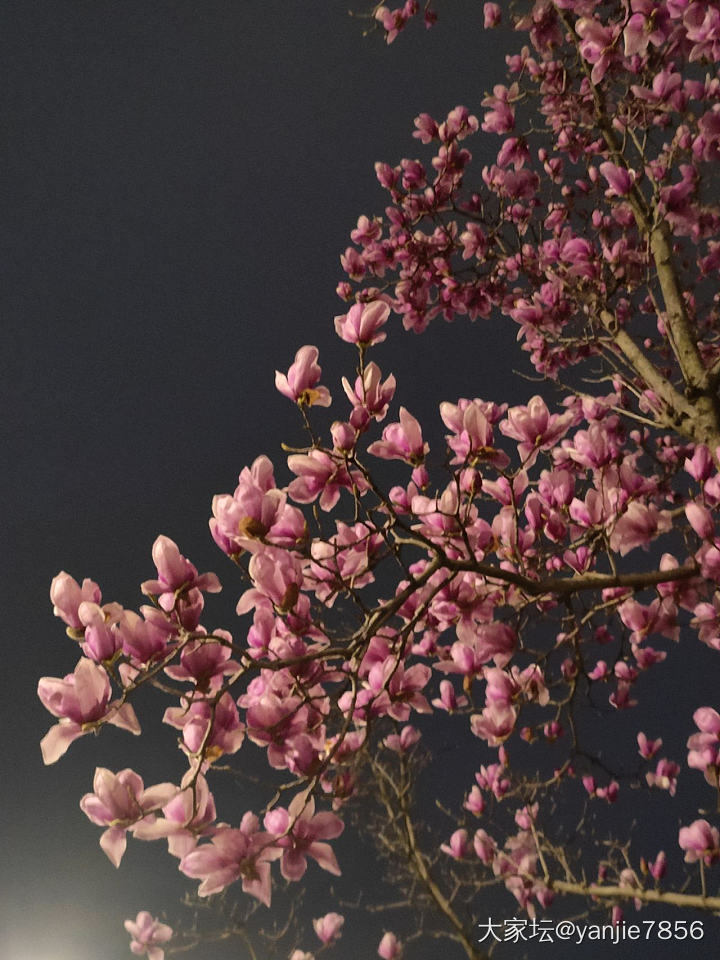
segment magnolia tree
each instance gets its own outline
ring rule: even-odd
[[[506,9],[485,3],[485,25],[515,28],[519,50],[507,58],[508,76],[472,111],[458,106],[440,121],[421,113],[414,134],[426,157],[375,166],[389,200],[383,217],[360,216],[342,260],[344,312],[334,318],[337,335],[350,346],[342,385],[319,366],[316,346],[302,346],[275,386],[300,413],[306,440],[276,467],[264,454],[241,471],[236,490],[214,496],[209,530],[231,565],[225,585],[239,593],[237,624],[211,631],[204,626],[206,594],[221,590],[215,573],[200,574],[172,540],[160,535],[151,552],[158,574],[141,584],[147,603],[136,612],[106,601],[96,583],[61,573],[52,582],[51,599],[81,655],[71,674],[39,681],[39,698],[57,720],[41,743],[45,763],[55,763],[74,740],[109,724],[140,734],[132,699],[141,687],[155,687],[182,752],[176,782],[145,785],[138,772],[99,768],[80,808],[102,831],[99,844],[117,867],[129,838],[164,841],[177,866],[206,898],[232,885],[260,917],[279,882],[300,883],[309,869],[341,873],[333,845],[353,810],[367,817],[406,907],[420,918],[411,937],[448,935],[458,956],[481,957],[488,888],[499,887],[506,916],[538,924],[554,902],[618,924],[628,909],[663,905],[657,934],[690,930],[704,911],[719,912],[720,713],[704,698],[647,726],[642,708],[667,687],[668,669],[686,704],[694,689],[687,648],[703,648],[711,671],[720,652],[720,429],[719,214],[713,203],[720,150],[720,5],[702,0],[540,0]],[[513,397],[437,397],[447,442],[434,458],[394,376],[371,359],[390,322],[420,334],[436,319],[510,323],[544,388],[526,404]],[[443,726],[478,749],[459,750],[452,775],[461,785],[444,834],[427,839],[415,794],[422,743]],[[239,767],[252,745],[265,751],[278,788],[233,823],[219,821],[211,785],[220,768]],[[637,849],[621,799],[633,787],[636,799],[664,795],[656,823],[657,848]],[[145,911],[126,923],[133,952],[159,960],[174,948],[171,929]],[[299,960],[339,939],[344,918],[333,910],[285,951]],[[372,15],[390,43],[419,9],[410,0],[399,10],[376,6]],[[466,145],[479,138],[497,139],[497,160],[479,171]],[[376,950],[387,960],[415,948],[388,930]],[[668,757],[661,744],[679,725],[687,749]],[[332,425],[324,429],[317,408],[331,408]],[[588,843],[569,842],[575,829]]]

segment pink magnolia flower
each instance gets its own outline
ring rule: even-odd
[[[533,465],[540,451],[549,449],[557,443],[571,425],[574,416],[571,411],[564,414],[551,414],[543,398],[536,395],[526,404],[508,409],[507,418],[500,423],[500,429],[503,434],[518,441],[518,452],[526,469]]]
[[[215,833],[216,810],[213,796],[210,791],[205,777],[201,774],[195,777],[193,771],[189,770],[183,779],[180,789],[171,800],[162,807],[163,816],[144,821],[136,827],[135,833],[138,838],[144,840],[167,838],[170,855],[181,859],[195,847],[200,837],[210,836]]]
[[[77,614],[84,628],[84,634],[81,648],[85,656],[99,663],[105,660],[111,660],[121,645],[121,641],[113,627],[125,612],[118,604],[108,604],[103,608],[93,601],[82,601],[77,610]]]
[[[608,161],[601,164],[599,168],[602,175],[608,182],[609,188],[606,192],[607,197],[622,196],[628,195],[635,181],[635,172]]]
[[[344,823],[335,814],[328,812],[315,813],[315,803],[313,798],[302,793],[295,796],[287,809],[281,807],[273,809],[265,816],[264,825],[274,839],[275,844],[282,851],[281,874],[288,880],[298,880],[306,873],[308,856],[315,860],[321,868],[337,876],[341,873],[334,853],[330,845],[322,841],[338,837],[344,831]]]
[[[484,28],[489,29],[494,28],[500,24],[502,17],[502,12],[500,6],[496,3],[490,2],[486,2],[483,7],[484,21]]]
[[[610,537],[610,545],[612,549],[618,551],[622,557],[639,546],[646,548],[653,539],[660,534],[668,531],[672,525],[669,515],[666,511],[660,511],[652,504],[645,505],[635,500],[628,505],[627,509],[619,518],[615,524]]]
[[[473,845],[476,854],[483,864],[488,865],[492,863],[497,851],[497,847],[495,842],[487,833],[484,829],[478,829],[475,834],[473,840]]]
[[[380,957],[384,960],[399,960],[402,956],[403,951],[401,942],[393,932],[386,932],[380,941],[377,952]]]
[[[66,751],[73,741],[94,730],[102,723],[109,723],[136,734],[140,734],[140,726],[131,705],[120,701],[110,702],[111,688],[108,676],[103,667],[83,657],[77,664],[73,673],[64,678],[42,677],[38,684],[38,697],[49,712],[59,718],[59,723],[52,727],[40,743],[44,764],[55,763]]]
[[[692,735],[687,741],[688,755],[687,763],[689,767],[703,771],[706,781],[712,786],[718,786],[718,770],[720,766],[720,716],[717,711],[709,707],[700,707],[692,716],[700,732]]]
[[[273,465],[267,457],[261,456],[256,459],[250,468],[245,467],[240,474],[238,485],[232,496],[223,494],[214,497],[212,504],[213,517],[209,522],[213,538],[223,551],[230,554],[245,550],[256,552],[264,539],[283,547],[293,547],[304,539],[306,532],[305,520],[300,510],[287,504],[287,494],[276,488],[273,473]]]
[[[645,759],[652,759],[662,745],[662,739],[649,740],[643,732],[637,734],[637,741],[640,755]]]
[[[679,846],[685,851],[685,862],[695,862],[702,860],[708,867],[720,858],[720,834],[717,828],[713,827],[704,819],[695,820],[690,826],[680,828],[678,839]]]
[[[170,622],[157,608],[148,606],[141,607],[142,618],[132,610],[123,610],[113,629],[113,633],[124,653],[136,665],[145,665],[163,656],[168,650],[168,644],[171,639],[176,626]]]
[[[448,844],[441,844],[440,849],[453,858],[457,860],[462,859],[467,856],[469,849],[467,830],[463,829],[457,829],[451,836]]]
[[[199,756],[201,750],[203,762],[211,763],[224,754],[234,754],[239,750],[244,739],[244,726],[239,719],[238,710],[232,698],[228,693],[224,693],[213,708],[209,702],[201,700],[189,703],[183,698],[183,705],[178,707],[168,707],[163,717],[164,722],[182,731],[183,750],[192,757]],[[207,727],[211,727],[209,735]]]
[[[126,832],[136,832],[144,819],[149,825],[155,822],[155,812],[177,794],[178,788],[170,783],[162,783],[146,789],[140,776],[128,767],[116,774],[105,768],[96,768],[93,784],[93,793],[84,794],[80,802],[80,807],[89,819],[95,824],[108,827],[99,838],[101,847],[115,867],[119,866],[127,844]]]
[[[395,392],[396,382],[394,375],[389,375],[385,381],[380,380],[382,376],[380,368],[372,361],[365,369],[362,377],[358,376],[352,388],[347,378],[342,378],[342,384],[347,397],[353,405],[353,410],[350,416],[350,425],[357,430],[364,430],[372,418],[379,422],[385,418],[389,404]]]
[[[422,464],[429,450],[429,445],[423,442],[421,427],[417,420],[402,406],[399,411],[400,421],[388,425],[384,428],[382,439],[371,444],[368,448],[368,452],[382,459],[399,459],[415,466]]]
[[[310,503],[319,497],[319,502],[322,509],[329,512],[338,501],[342,489],[352,489],[353,485],[362,492],[366,487],[360,474],[356,471],[351,474],[346,467],[343,458],[331,456],[323,450],[313,449],[307,454],[296,454],[288,457],[288,467],[297,477],[288,485],[288,492],[291,498],[300,503]]]
[[[331,402],[331,397],[327,388],[318,384],[322,371],[317,362],[319,352],[317,347],[307,345],[300,348],[296,353],[295,360],[286,374],[275,371],[275,387],[283,395],[302,406],[329,406]]]
[[[422,737],[419,731],[411,725],[405,725],[399,734],[390,734],[383,739],[383,743],[387,748],[399,753],[404,753]]]
[[[325,946],[340,938],[341,930],[344,923],[344,917],[334,912],[330,912],[322,917],[313,920],[313,926],[318,937]]]
[[[85,625],[79,617],[79,607],[85,600],[98,605],[102,598],[99,586],[93,581],[88,578],[84,579],[81,587],[74,578],[62,570],[52,581],[50,591],[50,598],[53,604],[53,614],[63,620],[70,629],[81,631]]]
[[[657,881],[661,880],[666,873],[667,865],[667,857],[664,851],[660,851],[652,862],[648,863],[648,869],[651,876]]]
[[[268,599],[279,610],[285,612],[294,608],[303,584],[303,574],[299,558],[283,550],[275,548],[266,548],[252,556],[249,566],[249,572],[255,588],[245,592],[239,600],[236,612],[241,615],[263,600],[266,606]]]
[[[147,911],[140,911],[134,921],[128,919],[124,921],[124,927],[131,937],[130,950],[135,955],[147,955],[148,960],[164,960],[164,951],[160,945],[168,942],[173,934],[172,928],[168,925],[160,922]]]
[[[493,704],[484,708],[481,714],[473,714],[470,719],[472,732],[476,736],[487,741],[489,746],[499,746],[512,732],[515,726],[517,718],[517,710],[513,707]]]
[[[339,315],[334,318],[335,328],[339,337],[347,342],[366,347],[382,342],[386,339],[386,334],[382,329],[388,318],[390,311],[388,304],[381,301],[373,301],[369,303],[356,303],[345,315]]]
[[[201,880],[198,890],[198,896],[207,896],[220,891],[242,877],[242,889],[269,907],[271,900],[271,884],[270,863],[281,855],[281,851],[273,845],[271,835],[259,830],[258,818],[249,811],[243,817],[239,828],[219,828],[209,843],[199,846],[182,858],[179,868],[187,876]]]
[[[177,597],[180,593],[187,593],[193,589],[213,593],[219,592],[222,588],[215,573],[198,574],[197,568],[180,553],[176,543],[166,536],[161,535],[156,539],[152,549],[152,557],[158,571],[158,579],[146,581],[140,586],[144,594],[157,597],[160,607],[167,612],[172,611],[176,605]]]
[[[440,683],[440,697],[432,700],[431,702],[433,706],[451,713],[467,705],[468,699],[463,695],[457,696],[454,686],[450,680],[442,680]]]
[[[677,778],[680,771],[679,765],[667,759],[660,759],[657,764],[655,772],[648,772],[646,775],[646,780],[649,786],[667,790],[671,796],[675,795],[677,783]]]
[[[182,650],[179,664],[174,664],[165,668],[165,673],[175,680],[192,682],[199,691],[205,693],[218,688],[221,684],[224,676],[233,674],[239,667],[238,663],[230,658],[232,638],[227,631],[215,630],[214,637],[220,636],[228,641],[228,646],[213,639],[197,639],[186,644]]]

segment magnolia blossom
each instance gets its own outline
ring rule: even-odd
[[[384,459],[400,459],[417,466],[422,463],[429,450],[429,445],[423,441],[421,428],[418,421],[402,406],[399,413],[400,421],[384,427],[382,440],[372,443],[368,448],[368,452]]]
[[[198,896],[208,896],[224,889],[242,877],[242,889],[269,907],[271,900],[271,884],[270,863],[281,855],[282,851],[273,845],[271,835],[259,830],[258,818],[248,811],[243,817],[239,829],[227,827],[219,828],[209,843],[198,846],[182,858],[179,869],[188,876],[202,881],[198,888]]]
[[[102,598],[99,586],[93,581],[87,578],[83,580],[81,587],[75,579],[63,570],[51,580],[50,597],[53,604],[53,612],[56,617],[60,617],[71,629],[81,631],[85,625],[79,615],[79,607],[85,601],[89,601],[95,604],[99,604]]]
[[[336,815],[328,812],[315,813],[315,803],[313,798],[301,793],[295,796],[287,809],[275,808],[265,816],[264,826],[275,839],[276,845],[282,853],[281,872],[287,880],[298,880],[306,873],[308,856],[314,859],[324,870],[339,876],[341,872],[331,846],[323,841],[336,838],[343,832],[344,824]]]
[[[124,921],[125,928],[131,936],[130,951],[136,955],[147,955],[148,960],[164,960],[164,951],[160,945],[166,943],[172,938],[173,930],[169,925],[162,923],[146,911],[142,911],[137,914],[135,921],[128,919]]]
[[[364,347],[374,345],[386,340],[386,334],[382,329],[386,322],[390,312],[390,307],[382,301],[375,301],[368,303],[358,303],[351,307],[347,314],[335,316],[335,328],[339,337],[348,342],[357,344]]]
[[[695,862],[702,860],[708,867],[720,859],[720,834],[717,828],[711,826],[705,819],[700,819],[693,822],[690,826],[681,828],[678,837],[679,846],[685,851],[685,862]]]
[[[331,402],[331,396],[326,387],[319,385],[322,371],[317,362],[319,352],[316,346],[303,346],[296,353],[295,360],[285,375],[275,371],[275,385],[277,390],[286,397],[302,406],[329,406]]]
[[[162,609],[169,612],[175,607],[178,594],[187,593],[193,589],[213,593],[219,592],[222,588],[215,573],[198,574],[197,568],[180,553],[176,543],[166,536],[159,536],[153,544],[152,557],[157,568],[158,579],[145,581],[142,585],[143,594],[156,596]]]
[[[558,414],[551,414],[544,400],[536,394],[527,405],[513,407],[507,411],[507,419],[500,421],[500,429],[503,434],[518,441],[518,452],[526,469],[534,464],[540,451],[548,449],[559,441],[569,427],[573,417],[572,413]]]
[[[63,755],[73,741],[94,730],[102,723],[108,723],[127,730],[136,735],[140,733],[140,726],[131,705],[118,700],[110,702],[111,689],[108,676],[103,667],[83,657],[77,664],[73,673],[64,678],[42,677],[38,684],[38,696],[45,707],[60,720],[40,742],[44,764],[53,764]]]
[[[379,944],[377,951],[378,955],[384,960],[400,960],[403,954],[402,943],[393,932],[386,932],[383,936]]]
[[[313,920],[313,926],[318,937],[325,946],[340,938],[342,927],[344,923],[344,917],[334,912],[330,912],[322,917]]]
[[[155,813],[178,793],[178,788],[170,783],[162,783],[146,789],[140,776],[130,769],[125,769],[116,774],[105,768],[96,768],[92,793],[85,794],[80,802],[80,807],[89,819],[95,824],[108,827],[99,838],[101,847],[115,867],[119,866],[127,844],[126,836],[128,831],[135,833],[142,839],[141,827],[144,822],[151,826],[155,820]]]
[[[709,707],[702,707],[695,711],[693,718],[700,732],[692,735],[687,741],[688,755],[687,762],[689,767],[702,770],[708,783],[712,786],[718,786],[718,771],[720,767],[720,716],[717,711]]]

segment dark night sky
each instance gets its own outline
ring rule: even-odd
[[[146,746],[119,731],[77,742],[55,767],[43,768],[38,743],[52,721],[34,694],[39,676],[70,672],[77,656],[48,602],[49,580],[61,569],[100,582],[104,600],[139,605],[139,583],[154,574],[149,551],[158,532],[169,535],[201,570],[216,570],[227,586],[203,622],[231,627],[236,592],[229,567],[206,530],[212,494],[233,490],[239,470],[265,451],[283,468],[279,443],[299,436],[293,409],[273,388],[273,370],[287,367],[301,344],[318,344],[327,383],[336,393],[354,358],[333,334],[332,317],[343,309],[333,290],[341,275],[339,259],[359,214],[382,213],[386,196],[375,181],[373,162],[422,154],[411,121],[422,110],[441,118],[459,102],[478,112],[483,93],[502,78],[505,34],[483,32],[481,3],[454,0],[434,31],[415,27],[389,48],[378,35],[362,39],[362,23],[346,16],[346,2],[291,0],[6,0],[0,7],[3,83],[2,264],[2,445],[4,666],[3,711],[1,956],[7,960],[119,960],[129,956],[122,920],[145,908],[157,914],[194,885],[180,877],[160,847],[132,843],[118,874],[97,845],[99,832],[77,808],[97,766],[135,766],[148,784],[178,777],[183,761],[167,728]],[[467,395],[523,401],[535,390],[526,381],[511,382],[513,331],[492,323],[470,328],[439,325],[429,336],[409,337],[395,328],[375,356],[383,369],[396,373],[401,401],[422,418],[435,418],[439,400]],[[357,924],[337,952],[349,960],[374,956],[377,938],[365,941]],[[477,166],[490,159],[498,141],[477,139],[471,145]],[[334,908],[326,899],[310,915]]]

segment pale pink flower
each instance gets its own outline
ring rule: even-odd
[[[339,876],[341,872],[331,846],[322,841],[338,837],[344,831],[344,824],[335,814],[328,812],[315,813],[315,803],[313,798],[302,793],[295,796],[287,809],[275,808],[266,815],[264,825],[275,840],[276,846],[282,850],[281,873],[287,880],[298,880],[306,873],[308,856],[314,859],[322,869]]]
[[[131,705],[116,701],[110,702],[111,688],[109,678],[103,667],[83,657],[77,664],[73,673],[64,678],[42,677],[38,684],[38,697],[49,712],[59,718],[59,723],[52,727],[40,743],[44,764],[55,763],[66,751],[73,741],[97,728],[102,723],[109,723],[127,730],[136,735],[140,733],[140,726]]]
[[[199,837],[211,836],[215,831],[216,810],[214,800],[205,778],[202,774],[195,776],[193,771],[189,770],[183,779],[181,788],[171,800],[162,807],[163,817],[152,818],[152,823],[145,820],[137,826],[134,832],[139,839],[146,840],[167,838],[169,854],[180,859],[196,847]]]
[[[172,928],[168,925],[160,922],[147,911],[142,911],[137,914],[135,921],[128,919],[124,921],[124,927],[131,937],[130,950],[134,955],[147,955],[148,960],[164,960],[164,951],[160,945],[168,942],[173,934]]]
[[[93,793],[84,794],[80,802],[80,807],[89,819],[97,825],[109,827],[100,837],[100,846],[115,867],[119,866],[127,844],[126,833],[135,832],[141,821],[146,820],[149,825],[155,822],[155,813],[178,793],[178,788],[170,783],[162,783],[145,789],[142,778],[128,767],[116,774],[105,768],[96,768],[93,784]]]
[[[689,827],[682,827],[679,831],[678,842],[681,849],[685,850],[685,862],[695,862],[702,860],[708,867],[720,858],[720,834],[717,828],[713,827],[704,819],[695,820]]]
[[[469,850],[467,830],[463,829],[457,829],[451,836],[448,844],[441,844],[440,849],[454,859],[459,860],[467,856]]]
[[[687,741],[688,755],[687,763],[689,767],[703,771],[706,781],[712,786],[718,786],[718,769],[720,765],[720,715],[711,707],[700,707],[693,715],[693,719],[700,732],[692,735]]]
[[[331,397],[327,388],[318,384],[322,371],[317,362],[319,352],[317,347],[307,345],[300,348],[296,353],[295,360],[286,374],[275,371],[275,385],[277,390],[286,397],[302,406],[329,406],[331,402]]]
[[[203,700],[196,700],[189,703],[182,697],[183,706],[167,708],[163,717],[164,722],[182,731],[183,751],[193,757],[198,756],[202,750],[203,762],[211,762],[225,754],[234,754],[239,750],[244,739],[244,726],[239,719],[238,710],[232,698],[228,693],[223,693],[212,710],[211,704]],[[211,729],[208,735],[208,729],[211,725]]]
[[[271,884],[270,863],[281,855],[281,851],[272,844],[272,837],[258,829],[260,823],[254,814],[247,812],[243,817],[239,828],[220,828],[212,838],[209,844],[200,845],[182,858],[179,869],[188,876],[201,880],[198,890],[198,896],[208,896],[224,889],[232,883],[241,878],[243,891],[253,896],[269,907],[271,900]]]
[[[347,397],[353,405],[353,410],[350,417],[350,423],[356,430],[364,430],[370,421],[374,419],[379,422],[385,418],[389,404],[395,392],[396,382],[394,375],[389,375],[385,381],[380,380],[382,376],[380,368],[372,361],[366,367],[362,376],[357,377],[352,388],[347,378],[342,378],[342,384]]]
[[[377,951],[378,955],[384,960],[400,960],[403,952],[401,942],[393,932],[386,932],[380,942]]]
[[[668,512],[660,511],[652,504],[643,504],[638,501],[632,501],[614,525],[610,538],[611,549],[616,550],[623,556],[639,546],[646,548],[653,539],[660,534],[668,531],[672,525]]]
[[[340,938],[342,927],[344,923],[344,917],[334,912],[330,912],[322,917],[313,920],[313,926],[318,937],[325,946]]]
[[[84,579],[81,587],[74,578],[62,570],[52,581],[50,591],[50,598],[53,604],[53,612],[55,616],[61,618],[72,630],[82,630],[84,625],[79,616],[79,607],[85,600],[99,605],[102,598],[99,586],[93,581],[88,578]]]
[[[388,318],[390,311],[388,304],[380,300],[367,303],[357,303],[351,307],[347,314],[339,315],[334,318],[335,328],[339,337],[347,342],[356,344],[365,347],[383,342],[386,338],[386,334],[382,329]]]
[[[536,395],[525,405],[510,408],[507,413],[507,418],[500,423],[500,429],[503,434],[518,441],[518,452],[526,469],[533,465],[540,450],[547,450],[556,444],[568,429],[573,419],[572,411],[562,414],[551,414],[543,398]]]
[[[657,764],[655,771],[646,773],[646,780],[649,786],[667,790],[671,796],[675,796],[677,781],[677,777],[680,771],[679,765],[667,759],[660,759]]]
[[[176,543],[166,536],[161,535],[155,540],[152,550],[152,557],[157,569],[158,579],[145,581],[140,587],[145,595],[156,596],[162,609],[169,613],[175,607],[177,596],[180,592],[186,593],[193,589],[206,592],[215,593],[221,590],[220,582],[214,573],[198,574],[197,568],[181,554]]]
[[[429,451],[429,445],[423,442],[421,427],[417,420],[402,406],[399,411],[400,421],[387,425],[383,431],[382,440],[372,443],[368,448],[368,452],[380,458],[387,459],[400,459],[414,466],[422,464],[426,455]]]

